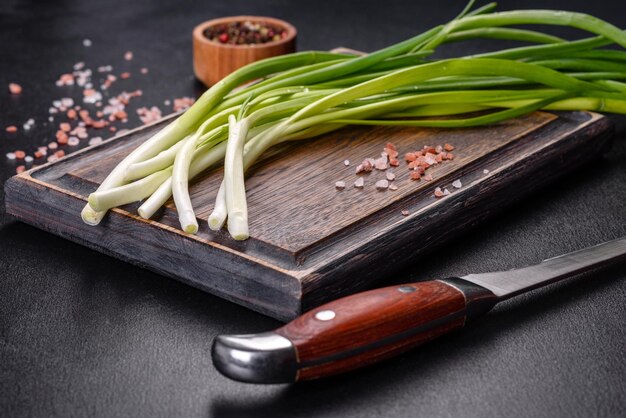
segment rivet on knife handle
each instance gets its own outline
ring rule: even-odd
[[[290,382],[314,379],[348,371],[391,357],[455,329],[462,327],[468,318],[487,311],[496,303],[497,298],[485,288],[460,279],[455,278],[387,287],[360,293],[330,302],[307,313],[273,332],[263,334],[216,337],[213,348],[213,357],[216,368],[227,377],[245,382],[268,383]]]

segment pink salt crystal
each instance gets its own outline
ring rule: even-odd
[[[148,68],[144,68],[146,67],[142,68],[141,67],[140,72],[142,74],[147,74],[148,72]]]
[[[392,181],[395,180],[396,177],[394,173],[390,171],[386,173],[386,177],[388,181]]]
[[[364,186],[364,180],[362,176],[355,181],[354,186],[356,188],[363,188]]]
[[[394,191],[398,190],[398,187],[394,184],[390,184],[389,186],[389,190]]]
[[[384,151],[390,158],[394,159],[398,157],[398,153],[395,149],[385,148]]]
[[[432,175],[431,174],[427,174],[424,176],[424,180],[427,181],[432,181],[433,179]]]
[[[58,148],[58,144],[56,142],[52,142],[48,144],[48,148],[52,150],[56,149]]]
[[[78,145],[80,141],[79,138],[72,136],[68,138],[68,145],[71,146],[76,146]]]
[[[124,59],[128,61],[132,60],[133,58],[133,53],[131,51],[127,51],[124,55]]]
[[[360,165],[356,167],[356,174],[358,174],[362,172],[371,172],[373,168],[373,166],[372,162],[368,159],[365,159]]]
[[[375,185],[378,190],[384,190],[388,189],[389,185],[388,181],[386,180],[378,180]]]
[[[388,167],[387,162],[387,158],[385,157],[381,157],[375,161],[375,168],[379,170],[386,170]]]
[[[14,95],[18,95],[21,94],[22,90],[22,88],[19,84],[15,83],[10,83],[9,85],[9,89],[10,93]]]
[[[337,181],[335,184],[335,188],[338,190],[344,190],[345,188],[345,182],[343,181]]]
[[[434,196],[438,198],[442,197],[444,194],[440,187],[437,187],[434,192]]]
[[[401,213],[403,216],[407,216],[409,215],[409,211],[407,210],[402,210]]]
[[[94,137],[90,139],[88,143],[89,143],[90,146],[97,145],[103,142],[103,141],[102,137]]]

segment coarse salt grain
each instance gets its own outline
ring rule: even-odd
[[[18,95],[22,93],[22,88],[19,84],[15,83],[10,83],[9,85],[9,89],[10,93],[14,95]]]
[[[32,156],[28,155],[24,158],[25,163],[26,162],[29,163],[33,161],[35,159]]]
[[[147,74],[149,72],[148,68],[144,68],[146,67],[142,68],[141,67],[140,72],[142,74]]]
[[[51,142],[48,144],[48,148],[52,150],[56,149],[58,148],[58,144],[55,142]]]
[[[403,216],[407,216],[409,215],[409,211],[407,210],[402,210],[401,213]]]
[[[398,190],[398,186],[397,186],[394,184],[390,184],[389,186],[389,190],[394,191]]]
[[[388,181],[386,180],[378,180],[375,185],[378,190],[384,190],[388,189],[389,185]]]
[[[124,58],[125,60],[129,61],[133,59],[133,53],[131,51],[127,51],[126,53],[125,51]]]
[[[10,160],[15,160],[16,158],[16,157],[15,153],[11,152],[10,152],[6,154],[6,158]]]
[[[360,177],[355,181],[354,186],[356,188],[363,188],[364,186],[364,181],[363,177]]]
[[[483,172],[483,174],[488,174],[490,171],[488,169],[484,169]]]
[[[452,181],[452,186],[455,188],[460,189],[462,186],[462,184],[460,180],[458,179],[453,182]]]
[[[349,166],[350,165],[350,161],[346,159],[346,161],[345,159],[343,163],[345,166]]]
[[[449,195],[451,194],[449,190],[446,188],[445,188],[443,192],[443,195]]]
[[[382,157],[376,160],[375,161],[374,165],[377,170],[385,170],[388,168],[387,161],[387,157],[385,156],[386,157]]]
[[[88,143],[89,143],[90,146],[97,145],[103,142],[103,141],[102,137],[94,137],[90,139]]]
[[[70,146],[77,146],[80,142],[79,138],[78,138],[74,136],[70,136],[67,143]]]
[[[338,190],[344,190],[345,188],[345,182],[343,181],[337,181],[335,184],[335,188]]]
[[[83,41],[82,42],[84,47],[88,47],[92,46],[92,41],[89,39],[83,39]]]
[[[386,177],[388,181],[392,181],[395,180],[396,177],[394,173],[389,171],[386,173]]]

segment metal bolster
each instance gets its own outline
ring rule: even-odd
[[[291,341],[273,332],[244,335],[221,335],[216,337],[213,343],[212,350],[213,363],[217,370],[225,376],[241,382],[254,383],[291,383],[296,380],[297,366],[296,351]]]
[[[438,280],[454,287],[463,293],[466,299],[466,320],[471,320],[491,310],[498,301],[498,297],[489,290],[481,286],[457,277]]]

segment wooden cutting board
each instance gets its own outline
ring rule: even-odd
[[[206,224],[221,176],[221,168],[209,172],[191,186],[192,199],[201,226],[197,236],[181,232],[172,203],[149,221],[136,216],[136,204],[112,210],[97,228],[81,222],[80,212],[88,196],[122,157],[174,117],[133,131],[11,178],[5,185],[7,212],[30,224],[102,252],[174,278],[273,317],[286,321],[309,309],[340,296],[383,283],[384,279],[429,251],[552,180],[599,156],[609,145],[612,130],[608,119],[600,115],[586,112],[550,113],[541,112],[487,127],[448,130],[415,128],[349,127],[302,144],[295,144],[279,156],[269,156],[254,167],[247,181],[251,239],[243,242],[232,241],[226,232],[212,232]],[[354,189],[355,166],[367,157],[378,157],[388,141],[394,143],[401,154],[429,145],[454,144],[456,159],[430,168],[434,181],[410,181],[406,162],[395,168],[397,191],[377,191],[374,182],[385,177],[381,170],[365,175],[365,189]],[[448,188],[452,193],[439,199],[432,194],[436,187]],[[335,190],[335,181],[346,181],[346,190]],[[450,185],[459,178],[463,186],[459,190]],[[342,164],[348,158],[350,166]]]

